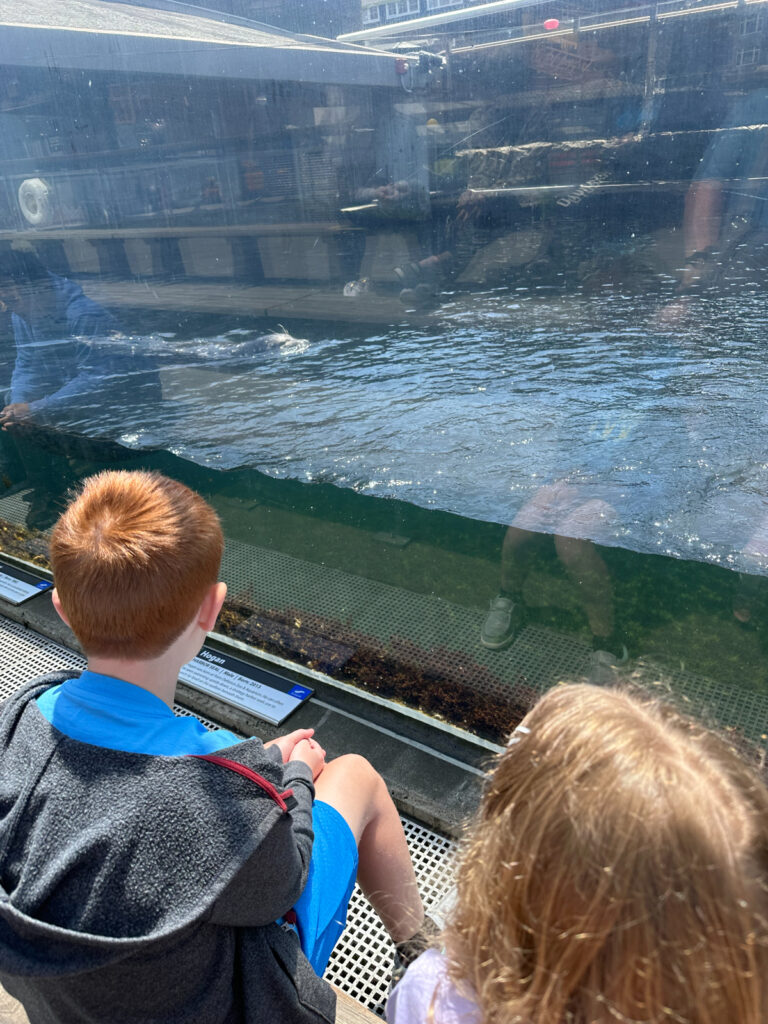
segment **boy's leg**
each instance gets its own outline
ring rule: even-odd
[[[424,921],[424,911],[400,818],[383,780],[366,759],[350,753],[328,762],[315,782],[316,798],[335,808],[346,821],[357,842],[359,855],[358,882],[396,944],[409,939],[421,928]]]

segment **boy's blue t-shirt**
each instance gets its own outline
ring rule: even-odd
[[[45,691],[36,702],[42,714],[54,727],[75,740],[111,749],[142,754],[173,756],[211,753],[241,742],[241,738],[226,730],[208,731],[195,717],[177,716],[167,704],[154,694],[138,686],[119,679],[85,670],[79,678],[70,679]]]

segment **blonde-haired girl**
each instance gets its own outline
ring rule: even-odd
[[[759,1024],[768,1018],[768,791],[760,778],[723,739],[662,706],[623,693],[585,685],[565,685],[548,692],[519,726],[489,779],[477,819],[464,846],[457,873],[457,902],[444,933],[445,953],[431,948],[410,967],[386,1007],[389,1024]]]

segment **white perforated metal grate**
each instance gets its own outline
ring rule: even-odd
[[[0,618],[0,699],[7,697],[24,684],[37,676],[58,671],[82,669],[86,666],[82,656],[59,645],[10,620]]]
[[[392,943],[374,911],[359,889],[355,887],[349,909],[348,926],[332,955],[325,977],[382,1017],[390,981],[394,950]],[[413,821],[403,818],[403,823],[421,894],[427,912],[448,894],[452,885],[452,869],[455,847],[453,842]]]
[[[37,676],[58,671],[81,670],[85,667],[85,659],[80,655],[12,621],[0,617],[0,660],[2,664],[0,671],[0,700],[8,696],[24,684]],[[209,729],[221,728],[217,724],[198,715],[198,719]],[[179,705],[174,705],[174,712],[179,715],[188,716],[193,713]]]
[[[347,928],[332,957],[326,977],[363,1004],[383,1016],[383,1007],[391,975],[393,947],[376,914],[356,886],[350,905]],[[0,618],[0,700],[8,696],[35,676],[62,670],[83,669],[85,662],[81,656],[11,621]],[[426,909],[434,905],[450,890],[453,845],[451,841],[408,819],[402,819]],[[197,716],[209,728],[218,728],[215,723]],[[175,706],[177,714],[190,715],[189,710]]]

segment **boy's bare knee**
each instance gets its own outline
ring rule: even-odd
[[[366,775],[370,773],[375,773],[375,770],[368,760],[362,755],[354,753],[348,753],[335,758],[330,763],[335,766],[340,770],[348,771],[357,774]]]
[[[386,811],[389,800],[388,790],[383,779],[366,758],[356,754],[347,754],[339,757],[328,763],[316,781],[315,786],[317,798],[333,806],[346,819],[358,844],[367,826],[374,818]]]
[[[351,753],[342,755],[330,761],[324,770],[323,775],[330,767],[335,774],[342,775],[345,782],[352,782],[357,786],[366,789],[385,784],[382,778],[370,762],[362,755]]]

